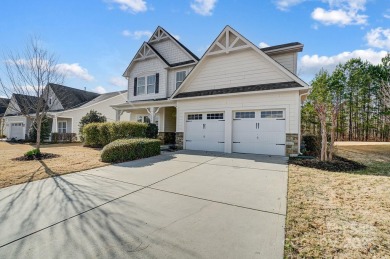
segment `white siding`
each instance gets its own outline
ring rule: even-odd
[[[20,108],[15,99],[14,96],[12,96],[4,115],[12,115],[20,113]]]
[[[287,69],[291,72],[295,74],[296,74],[297,62],[297,53],[283,53],[285,54],[270,55],[271,59],[272,58]]]
[[[157,42],[154,42],[150,44],[164,57],[164,59],[168,61],[168,63],[172,64],[184,61],[190,60],[193,58],[190,58],[188,54],[181,49],[176,43],[169,39],[168,39]]]
[[[62,110],[64,109],[62,105],[59,100],[55,94],[52,90],[53,89],[49,88],[49,91],[47,103],[49,104],[49,110],[54,111]],[[50,105],[49,102],[50,98],[52,98],[52,102]]]
[[[188,67],[184,67],[172,69],[168,71],[168,96],[166,97],[170,97],[176,89],[176,72],[185,71],[187,76],[193,68],[195,66],[186,66]]]
[[[245,50],[232,52],[228,54],[224,54],[212,56],[206,56],[203,65],[198,69],[189,82],[187,80],[187,87],[180,92],[188,92],[213,89],[217,89],[233,87],[259,84],[283,82],[291,81],[292,80],[263,57],[258,54],[254,49],[247,49]]]
[[[165,64],[163,64],[161,60],[156,57],[156,58],[147,59],[142,61],[138,61],[134,64],[132,70],[131,68],[128,84],[129,101],[142,100],[165,98],[167,97],[167,71],[165,68]],[[159,73],[159,94],[145,94],[134,96],[134,78],[139,77],[151,75],[156,75],[154,74]]]
[[[220,111],[226,114],[232,114],[232,112],[237,110],[284,109],[286,112],[286,133],[299,133],[299,125],[298,118],[300,106],[299,101],[299,91],[290,91],[288,92],[279,92],[269,93],[261,92],[242,95],[219,97],[205,98],[201,98],[189,100],[178,100],[177,105],[177,132],[184,132],[185,117],[185,113],[192,112]],[[231,123],[227,118],[225,123]]]

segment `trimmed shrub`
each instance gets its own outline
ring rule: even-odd
[[[91,110],[91,111],[81,118],[81,119],[79,123],[79,131],[81,138],[85,137],[83,135],[83,127],[88,124],[93,123],[103,123],[107,121],[106,117],[100,113],[94,110]]]
[[[303,142],[301,146],[302,147],[302,151],[301,151],[304,155],[317,156],[321,153],[321,137],[313,135],[305,135],[303,136],[302,137],[302,142]]]
[[[159,155],[161,151],[160,150],[160,141],[155,139],[138,138],[140,139],[120,139],[110,143],[103,148],[101,155],[101,160],[104,162],[108,162],[112,163],[129,161]]]
[[[51,133],[51,141],[52,143],[65,142],[69,142],[69,143],[77,141],[77,134],[75,133]]]
[[[158,127],[157,125],[153,123],[149,123],[147,128],[146,131],[146,137],[149,138],[156,139],[158,135]]]
[[[146,137],[147,124],[143,123],[135,122],[108,122],[106,123],[91,123],[84,126],[83,131],[84,141],[84,145],[94,147],[103,147],[109,143],[119,139],[142,138]]]

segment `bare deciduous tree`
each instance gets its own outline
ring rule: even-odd
[[[26,46],[25,50],[19,53],[15,53],[11,51],[4,54],[4,70],[0,78],[0,95],[6,95],[10,100],[13,94],[21,95],[18,104],[10,103],[9,108],[30,119],[37,132],[36,147],[39,151],[41,142],[41,130],[42,120],[46,117],[47,113],[50,109],[50,105],[47,101],[50,93],[47,87],[49,83],[61,84],[64,79],[64,74],[60,72],[56,56],[41,46],[39,39],[36,37],[32,37]],[[51,103],[55,103],[54,99]]]

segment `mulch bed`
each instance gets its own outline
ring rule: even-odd
[[[289,164],[292,164],[301,166],[305,167],[318,169],[333,172],[347,172],[361,170],[366,169],[365,165],[348,159],[341,157],[338,156],[334,157],[332,161],[321,161],[317,158],[312,159],[308,158],[302,158],[298,157],[289,159]]]
[[[51,153],[42,153],[38,155],[28,156],[25,155],[20,157],[14,158],[11,160],[18,161],[22,161],[39,160],[50,159],[60,157],[60,155]]]

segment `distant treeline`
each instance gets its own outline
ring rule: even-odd
[[[381,64],[375,65],[360,59],[352,59],[343,65],[339,64],[331,74],[323,70],[317,74],[311,85],[324,84],[327,89],[319,91],[310,93],[307,100],[302,107],[302,134],[309,134],[320,135],[321,131],[320,123],[320,119],[315,109],[316,99],[323,98],[328,105],[323,107],[334,107],[334,105],[341,107],[337,113],[337,118],[335,132],[335,140],[340,141],[390,141],[390,54],[384,57]],[[329,128],[332,125],[331,116],[327,116],[327,124]],[[331,113],[331,108],[326,112]],[[321,94],[326,95],[326,97],[320,96]]]

